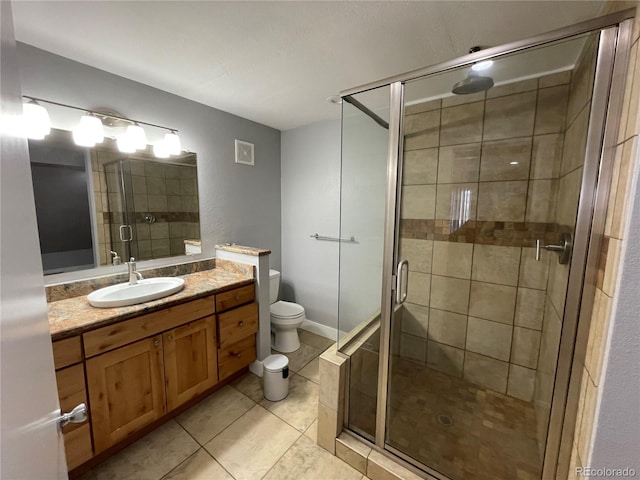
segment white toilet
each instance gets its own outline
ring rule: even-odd
[[[270,309],[272,340],[272,348],[283,353],[288,353],[296,351],[300,346],[297,329],[302,323],[305,318],[305,311],[303,307],[295,303],[278,300],[278,296],[280,283],[280,272],[273,270],[269,270],[270,282]]]

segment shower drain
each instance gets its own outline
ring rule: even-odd
[[[436,418],[438,422],[439,423],[444,426],[452,426],[454,422],[452,418],[448,415],[440,414],[442,415],[437,415]]]

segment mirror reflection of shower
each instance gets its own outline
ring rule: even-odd
[[[471,190],[463,188],[459,188],[455,190],[452,189],[451,196],[451,208],[450,233],[453,233],[463,227],[468,220],[469,222],[470,216],[472,194]]]
[[[480,72],[487,70],[493,65],[493,61],[489,60],[476,63],[472,66],[466,78],[454,84],[452,88],[452,93],[460,95],[478,93],[489,89],[494,86],[494,81],[491,77],[482,75]],[[483,48],[477,46],[470,48],[469,53],[474,53],[479,51]]]

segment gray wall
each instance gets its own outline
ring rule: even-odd
[[[271,266],[279,269],[281,260],[280,177],[280,131],[101,70],[65,58],[25,44],[17,43],[23,94],[42,98],[85,108],[107,107],[133,119],[179,129],[183,148],[196,152],[198,157],[201,232],[204,255],[213,256],[215,243],[230,242],[272,249]],[[234,138],[255,143],[255,167],[234,163]],[[77,113],[70,117],[70,111],[50,108],[53,126],[69,130],[80,119]],[[147,128],[147,134],[150,141],[161,136],[164,132]]]

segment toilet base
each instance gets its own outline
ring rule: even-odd
[[[272,328],[272,348],[277,351],[283,353],[290,353],[299,349],[300,345],[297,328],[282,330],[278,329],[278,330]]]

